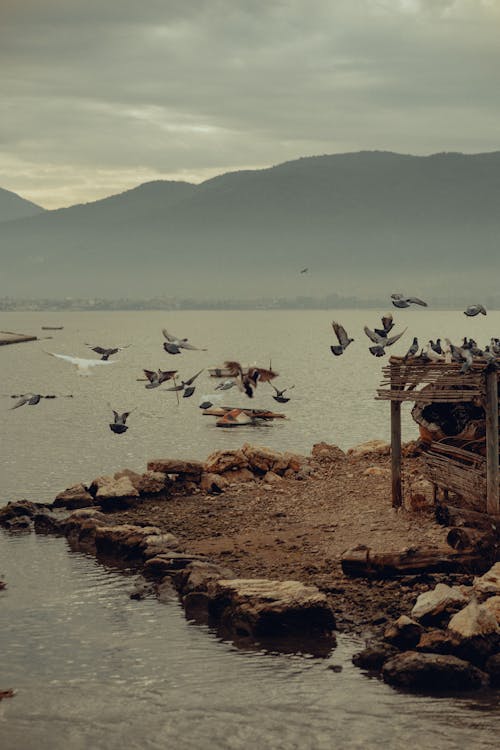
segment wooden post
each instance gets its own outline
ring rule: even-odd
[[[499,423],[498,418],[498,382],[496,369],[486,374],[486,404],[486,450],[487,472],[487,488],[486,509],[488,514],[497,514],[500,512],[499,501],[499,442],[498,427]]]
[[[392,487],[392,506],[395,508],[400,508],[403,501],[401,475],[401,401],[391,401],[391,465]],[[391,383],[391,390],[398,390],[399,388]]]

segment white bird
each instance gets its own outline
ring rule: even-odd
[[[101,365],[110,365],[114,364],[114,361],[103,360],[99,359],[91,359],[75,357],[68,355],[46,352],[49,355],[63,360],[64,361],[68,362],[76,367],[79,374],[86,375],[90,374],[91,368]]]
[[[173,334],[169,333],[166,329],[162,329],[162,332],[166,340],[163,345],[166,352],[172,354],[179,354],[181,349],[201,351],[206,351],[206,349],[196,347],[189,343],[188,338],[181,338],[177,337]]]

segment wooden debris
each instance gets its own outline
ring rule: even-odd
[[[412,548],[399,552],[376,552],[362,545],[346,551],[342,556],[341,561],[342,570],[345,574],[355,577],[390,578],[405,575],[430,572],[481,571],[487,569],[490,564],[483,554],[473,551],[450,551],[446,549],[438,550],[434,548]]]
[[[0,331],[0,346],[4,345],[20,343],[37,340],[37,336],[28,335],[16,333],[12,332]]]

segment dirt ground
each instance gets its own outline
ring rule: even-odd
[[[186,552],[206,554],[209,559],[232,569],[237,577],[292,579],[314,584],[329,595],[335,610],[339,628],[370,636],[390,619],[410,610],[418,593],[443,580],[450,580],[450,575],[421,576],[382,582],[348,578],[341,570],[340,557],[345,550],[362,543],[377,551],[400,551],[410,546],[445,547],[446,530],[435,523],[432,509],[395,511],[391,506],[390,457],[371,454],[363,457],[348,457],[332,461],[310,459],[313,474],[301,481],[290,477],[270,486],[259,482],[229,487],[221,495],[192,494],[161,501],[149,500],[131,509],[112,514],[116,523],[153,524],[178,536]],[[418,457],[404,461],[404,483],[422,473]]]

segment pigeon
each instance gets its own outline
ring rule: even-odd
[[[180,339],[174,335],[169,333],[166,329],[162,329],[162,332],[166,340],[163,345],[165,351],[170,354],[180,354],[182,349],[202,351],[207,351],[206,349],[193,346],[189,343],[187,338]]]
[[[428,341],[433,351],[438,354],[443,354],[443,350],[441,346],[441,340],[442,339],[438,338],[435,343],[433,340]]]
[[[308,267],[306,267],[300,270],[300,274],[304,274],[308,272],[309,271]]]
[[[271,363],[269,369],[251,366],[244,372],[240,363],[236,361],[225,361],[224,366],[229,372],[232,377],[238,377],[237,384],[240,390],[244,391],[249,398],[252,398],[258,382],[269,382],[280,374],[272,370]]]
[[[231,379],[228,379],[223,382],[217,385],[214,390],[228,390],[237,385],[236,381]]]
[[[385,347],[391,346],[399,340],[403,336],[407,329],[406,327],[401,333],[388,338],[387,334],[383,336],[370,329],[366,326],[364,326],[364,331],[370,340],[374,342],[375,346],[368,347],[371,354],[377,357],[381,357],[385,355]]]
[[[128,426],[126,425],[126,421],[129,416],[131,412],[125,412],[121,414],[112,409],[114,417],[114,422],[109,424],[111,431],[116,434],[122,434],[128,430]]]
[[[290,398],[285,397],[284,394],[289,390],[293,389],[295,386],[293,385],[285,389],[280,390],[276,388],[273,384],[269,384],[274,388],[275,392],[277,394],[272,396],[273,399],[280,403],[285,403],[289,402]]]
[[[99,346],[93,347],[89,344],[85,344],[91,348],[91,350],[101,355],[101,360],[106,361],[110,358],[109,357],[117,353],[125,348],[127,348],[131,345],[122,346],[122,347],[107,348]]]
[[[157,372],[144,369],[143,371],[147,378],[149,382],[145,386],[146,389],[151,389],[159,387],[162,383],[167,381],[171,379],[176,375],[177,371],[163,371],[159,368]]]
[[[10,409],[16,409],[24,405],[37,405],[41,399],[54,399],[58,397],[52,394],[46,395],[28,393],[26,394],[20,394],[11,396],[11,398],[16,398],[18,399],[17,403]],[[72,394],[63,397],[73,398]]]
[[[404,358],[405,362],[409,357],[414,358],[416,355],[418,351],[419,347],[418,338],[414,336],[413,341]]]
[[[445,339],[447,346],[450,351],[452,360],[460,364],[463,360],[462,353],[462,349],[453,345],[449,338]]]
[[[476,316],[479,314],[486,315],[487,312],[484,306],[480,304],[476,304],[474,305],[469,305],[464,312],[465,316],[472,317]]]
[[[343,354],[348,345],[354,341],[354,338],[349,338],[344,327],[337,322],[332,320],[332,326],[335,334],[338,340],[338,345],[334,345],[330,346],[330,350],[335,356],[339,356]]]
[[[383,327],[382,329],[375,328],[374,331],[378,334],[383,337],[387,337],[388,333],[391,331],[394,326],[393,317],[391,313],[386,313],[381,319]]]
[[[406,308],[413,304],[422,306],[427,307],[427,303],[420,299],[416,297],[405,297],[401,294],[391,294],[391,300],[393,305],[398,308]]]
[[[195,391],[195,387],[192,386],[192,384],[197,377],[204,371],[202,369],[189,379],[185,381],[181,381],[180,385],[172,387],[165,389],[168,391],[174,392],[183,391],[183,398],[188,398],[192,396]]]
[[[46,352],[49,355],[66,361],[77,367],[78,374],[86,375],[90,374],[91,368],[101,365],[111,365],[115,362],[98,359],[88,359],[75,357],[68,355]]]
[[[429,341],[426,352],[427,358],[430,361],[436,362],[437,361],[444,361],[445,358],[443,353],[438,353],[432,346],[430,341]]]
[[[473,355],[471,350],[467,349],[463,350],[462,348],[462,356],[464,361],[460,371],[462,374],[466,374],[471,368],[473,364]]]

